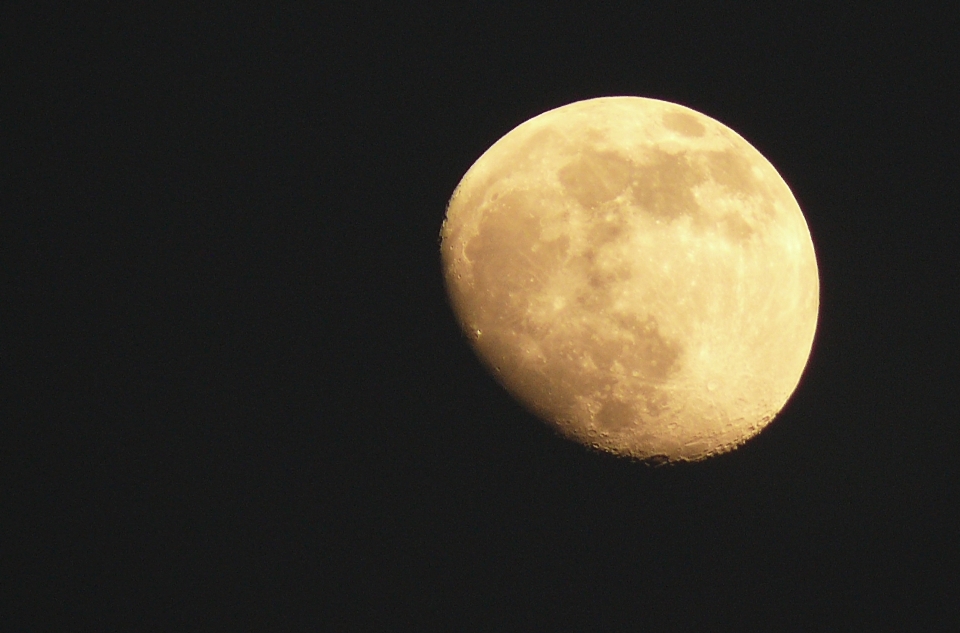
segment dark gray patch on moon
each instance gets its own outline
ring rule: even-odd
[[[637,415],[632,406],[617,399],[610,398],[604,401],[596,415],[596,421],[602,429],[612,431],[617,431],[634,426],[637,422]]]
[[[465,246],[466,257],[472,262],[473,288],[468,292],[458,293],[455,297],[457,304],[463,308],[463,313],[471,316],[469,327],[479,329],[500,327],[524,319],[529,309],[526,299],[538,293],[551,275],[561,266],[567,252],[569,239],[564,236],[552,241],[542,241],[540,198],[519,189],[503,192],[484,215],[477,234]]]
[[[589,244],[596,248],[602,248],[624,236],[628,227],[628,219],[626,215],[630,210],[619,206],[612,205],[602,210],[594,213],[586,229],[589,234]]]
[[[690,114],[682,112],[667,112],[662,116],[663,125],[673,131],[688,137],[698,137],[703,136],[706,130],[705,126],[694,116]]]
[[[724,236],[735,243],[742,243],[748,240],[754,235],[755,231],[740,215],[730,214],[721,219],[719,222],[720,229]]]
[[[696,215],[699,211],[699,205],[694,196],[692,188],[705,179],[706,174],[689,160],[686,152],[672,154],[659,150],[653,150],[649,161],[637,166],[633,173],[631,195],[633,203],[652,215],[663,219],[672,220],[682,216]]]
[[[728,151],[707,153],[707,166],[711,177],[720,185],[737,194],[752,195],[756,193],[759,184],[753,172],[751,163],[739,151],[729,150]]]
[[[558,173],[558,178],[565,191],[586,208],[591,208],[613,199],[625,189],[630,180],[633,165],[629,160],[614,152],[584,149],[575,160],[561,168]]]
[[[618,325],[634,335],[626,354],[621,360],[628,373],[637,372],[642,380],[651,383],[665,383],[677,367],[682,350],[679,344],[664,337],[660,332],[656,318],[649,314],[644,320],[635,314],[617,316]]]

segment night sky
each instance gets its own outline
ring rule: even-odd
[[[0,360],[5,378],[0,423],[0,550],[4,629],[12,631],[296,631],[929,630],[960,625],[960,508],[958,342],[960,12],[836,8],[828,11],[779,1],[760,11],[676,3],[547,7],[462,1],[441,9],[306,5],[174,12],[159,4],[101,12],[41,3],[0,8],[3,48],[2,252],[4,267]],[[820,266],[821,309],[813,351],[802,381],[779,418],[741,449],[700,463],[654,467],[598,453],[561,438],[512,400],[475,358],[447,302],[439,262],[439,232],[447,201],[465,171],[495,141],[531,116],[582,98],[639,95],[676,102],[715,118],[741,134],[777,168],[804,210]]]

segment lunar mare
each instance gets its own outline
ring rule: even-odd
[[[552,110],[523,123],[495,143],[466,173],[450,200],[441,233],[441,256],[451,303],[476,352],[510,393],[566,436],[607,451],[643,459],[696,460],[734,448],[760,431],[781,409],[798,384],[811,350],[819,307],[818,269],[810,234],[796,199],[772,165],[744,139],[718,121],[677,104],[635,97],[609,97],[578,102]]]

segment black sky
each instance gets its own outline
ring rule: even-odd
[[[4,618],[18,631],[402,630],[926,630],[960,624],[960,429],[957,412],[958,168],[958,12],[810,7],[778,1],[762,11],[678,3],[537,7],[470,2],[439,9],[301,6],[176,12],[157,6],[97,11],[46,4],[4,5],[3,151],[3,334],[2,504]],[[795,193],[812,232],[821,274],[821,314],[813,354],[798,390],[780,417],[745,447],[702,464],[654,468],[594,453],[560,438],[513,402],[475,360],[446,303],[439,266],[438,235],[447,200],[464,172],[496,139],[535,114],[579,99],[613,95],[653,96],[695,108],[736,130],[772,162]]]

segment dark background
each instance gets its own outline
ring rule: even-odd
[[[3,199],[2,440],[0,460],[3,619],[10,630],[192,631],[447,630],[911,630],[960,624],[960,490],[956,313],[958,227],[958,12],[827,8],[779,2],[759,11],[680,3],[541,7],[464,1],[439,9],[403,2],[392,8],[322,7],[170,11],[161,2],[102,11],[39,3],[3,5]],[[459,332],[441,285],[438,236],[447,200],[464,172],[499,137],[535,114],[576,100],[613,94],[674,100],[737,130],[777,167],[804,209],[821,267],[821,313],[813,354],[798,390],[780,417],[744,448],[702,463],[655,468],[592,452],[558,437],[520,407],[485,373]]]

